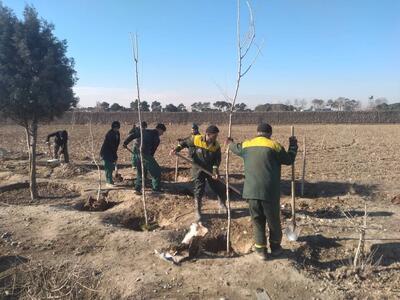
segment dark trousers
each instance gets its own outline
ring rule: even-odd
[[[280,201],[274,201],[256,200],[250,199],[248,201],[249,205],[249,209],[253,224],[254,230],[255,248],[267,248],[266,231],[266,224],[268,224],[269,230],[269,241],[271,249],[280,246],[282,238],[282,230],[280,220]]]
[[[56,142],[54,145],[54,156],[57,160],[58,159],[60,154],[63,154],[65,164],[69,162],[69,157],[68,148],[67,144],[62,145],[58,145]]]
[[[225,202],[226,196],[226,190],[224,185],[218,181],[214,179],[209,175],[201,171],[197,170],[193,170],[192,179],[193,179],[194,187],[194,196],[198,201],[202,201],[201,200],[204,195],[205,191],[206,180],[207,181],[212,191],[216,194],[218,198],[221,202]]]

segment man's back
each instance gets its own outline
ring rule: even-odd
[[[296,153],[291,151],[288,154],[283,147],[279,143],[264,136],[259,136],[239,144],[230,144],[230,150],[244,159],[245,181],[243,194],[243,198],[248,199],[254,199],[271,201],[280,197],[281,164],[289,165],[294,161]]]

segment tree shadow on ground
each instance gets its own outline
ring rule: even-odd
[[[227,219],[227,214],[225,213],[217,213],[203,212],[202,215],[203,219],[203,223],[206,224],[211,220],[216,219]],[[248,209],[231,209],[231,219],[238,219],[250,216]]]
[[[364,184],[344,182],[330,181],[325,181],[309,182],[305,181],[304,188],[305,193],[303,197],[308,198],[331,197],[339,196],[343,196],[349,194],[353,194],[366,197],[366,196],[370,196],[377,192],[378,186],[374,184]],[[281,194],[285,196],[291,196],[291,180],[281,179]],[[244,175],[236,173],[234,174],[230,174],[230,178],[238,180],[244,180]],[[299,181],[296,181],[296,194],[300,196],[301,189],[301,185]],[[243,188],[243,183],[239,184],[232,184],[240,190]]]
[[[324,253],[333,253],[328,256],[339,256],[339,249],[342,245],[336,241],[338,239],[326,237],[320,234],[316,235],[300,236],[297,241],[303,244],[293,252],[287,253],[288,257],[297,263],[300,267],[305,268],[312,268],[322,270],[328,270],[330,271],[335,269],[346,264],[346,261],[350,261],[351,258],[346,258],[343,254],[343,258],[330,260],[324,260],[323,256],[327,254]]]
[[[378,186],[374,184],[362,184],[345,182],[323,181],[319,181],[317,182],[305,182],[304,189],[304,198],[311,198],[328,197],[343,196],[348,194],[352,194],[365,197],[370,196],[378,190]],[[286,196],[291,196],[291,180],[281,180],[281,193]],[[296,194],[300,196],[300,192],[301,187],[300,183],[296,183]]]
[[[20,265],[20,264],[28,262],[28,259],[24,257],[17,255],[13,256],[0,256],[0,273],[1,273],[13,267]]]
[[[373,263],[376,263],[383,266],[389,266],[393,264],[400,263],[400,243],[398,242],[388,242],[390,243],[374,244],[371,247],[371,253],[373,253]]]
[[[316,210],[310,211],[306,209],[301,209],[297,210],[297,213],[312,217],[323,219],[341,219],[349,217],[351,218],[356,217],[364,217],[365,212],[361,210],[342,210],[336,206],[334,207],[330,207],[320,208]],[[388,217],[393,215],[393,212],[383,211],[373,211],[368,213],[368,217]]]

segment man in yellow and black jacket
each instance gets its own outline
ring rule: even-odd
[[[242,157],[244,161],[244,165],[245,179],[243,193],[243,198],[248,200],[250,213],[253,220],[255,244],[256,251],[262,259],[266,259],[267,253],[267,244],[265,231],[266,223],[268,223],[269,231],[269,241],[272,255],[277,257],[282,251],[281,245],[282,236],[282,232],[280,220],[280,194],[281,164],[290,165],[294,163],[297,152],[297,141],[295,137],[290,137],[288,153],[278,142],[271,139],[272,132],[272,128],[269,124],[261,123],[257,128],[257,136],[242,143],[233,143],[233,139],[228,139],[230,151]]]
[[[195,213],[195,221],[197,222],[201,221],[201,210],[202,198],[204,194],[206,181],[207,181],[212,191],[216,193],[220,204],[220,209],[226,211],[225,200],[225,187],[218,181],[219,173],[218,169],[221,162],[221,148],[217,140],[219,131],[218,127],[214,125],[210,125],[207,129],[205,135],[193,135],[190,137],[179,142],[179,144],[175,149],[171,151],[171,155],[181,151],[183,148],[189,148],[189,152],[193,160],[192,171],[192,178],[194,185]],[[210,176],[202,171],[199,166],[213,173],[215,176]]]

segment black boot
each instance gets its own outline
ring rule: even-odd
[[[201,222],[201,199],[196,198],[194,199],[195,201],[195,222],[198,223],[196,222]]]

